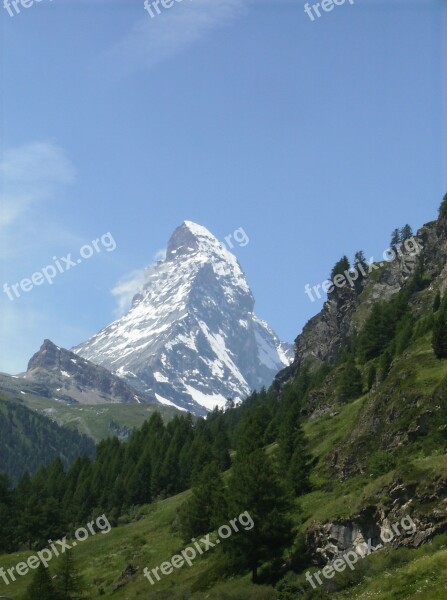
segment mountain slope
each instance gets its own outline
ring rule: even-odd
[[[95,450],[94,442],[88,437],[68,428],[63,428],[43,416],[32,411],[20,402],[3,393],[0,393],[0,473],[5,473],[14,480],[19,479],[25,471],[29,471],[32,476],[40,466],[51,464],[59,457],[66,466],[73,462],[78,456],[85,455],[93,457]]]
[[[37,384],[46,388],[48,397],[67,403],[77,403],[90,405],[112,403],[139,404],[150,403],[157,404],[153,398],[145,394],[138,392],[118,377],[112,374],[106,369],[90,362],[67,350],[58,347],[49,340],[45,340],[38,352],[30,359],[27,370],[23,377],[28,383]]]
[[[254,299],[238,261],[207,229],[190,222],[184,222],[173,234],[168,244],[166,258],[147,270],[145,287],[135,297],[128,313],[73,350],[77,354],[107,368],[133,385],[144,393],[154,395],[159,402],[177,406],[203,416],[215,406],[223,407],[228,399],[241,400],[251,391],[270,384],[278,370],[291,362],[290,349],[281,343],[266,323],[258,319],[253,313]]]

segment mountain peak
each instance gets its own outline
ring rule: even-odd
[[[57,346],[50,339],[45,339],[42,345],[29,361],[27,371],[24,377],[28,382],[45,385],[48,396],[62,402],[86,404],[121,403],[154,403],[154,398],[138,392],[121,379],[102,367],[94,364],[72,352]]]
[[[269,385],[278,371],[291,361],[274,332],[254,316],[254,299],[242,269],[234,255],[204,227],[191,221],[184,221],[174,232],[168,242],[166,259],[152,266],[143,289],[127,314],[75,349],[79,355],[109,369],[145,394],[154,395],[161,404],[173,405],[203,416],[216,405],[224,407],[228,398],[243,400],[253,389]]]
[[[206,253],[223,253],[225,250],[224,246],[203,226],[190,221],[184,221],[180,226],[175,229],[168,243],[166,258],[167,261],[175,260],[182,256],[193,254],[202,251]]]

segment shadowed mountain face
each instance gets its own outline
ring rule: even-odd
[[[160,403],[171,404],[199,415],[204,415],[215,406],[224,406],[228,398],[241,401],[250,391],[270,384],[278,370],[289,364],[292,358],[291,347],[281,343],[269,326],[254,315],[254,299],[237,259],[205,228],[190,222],[184,222],[173,234],[168,243],[166,259],[147,269],[146,280],[142,290],[135,296],[130,311],[86,342],[74,348],[74,352],[94,363],[105,367],[127,381],[143,393],[153,395]]]
[[[33,356],[29,362],[27,371],[23,376],[26,381],[43,385],[49,391],[45,395],[54,399],[70,403],[93,404],[116,403],[141,403],[156,402],[149,396],[138,392],[118,377],[112,374],[106,369],[90,362],[69,351],[59,348],[49,340],[45,340],[39,351]]]

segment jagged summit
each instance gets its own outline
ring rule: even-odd
[[[254,315],[254,299],[242,269],[235,256],[204,227],[186,220],[173,233],[168,243],[165,259],[147,269],[146,283],[136,296],[128,313],[101,331],[91,339],[75,348],[75,352],[97,364],[104,366],[147,394],[154,394],[158,401],[203,415],[216,405],[223,406],[229,398],[242,400],[253,389],[270,384],[277,371],[291,362],[290,348],[280,342],[272,330]]]
[[[136,391],[120,378],[112,374],[106,369],[80,357],[73,353],[57,346],[46,338],[41,347],[29,361],[27,371],[23,376],[27,381],[45,386],[47,391],[46,395],[62,402],[86,404],[121,403],[139,404],[146,403],[155,403],[154,399]]]

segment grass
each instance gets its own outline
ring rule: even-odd
[[[116,434],[116,428],[111,426],[112,422],[121,428],[133,429],[142,425],[145,420],[149,419],[154,412],[159,412],[165,421],[171,420],[179,412],[174,409],[160,405],[133,404],[67,405],[53,400],[37,397],[32,397],[23,401],[27,407],[46,416],[60,425],[71,427],[91,437],[96,442]]]
[[[97,443],[103,439],[117,434],[118,428],[131,429],[139,427],[155,412],[159,412],[165,421],[169,421],[180,412],[170,406],[141,404],[97,404],[93,405],[79,404],[71,405],[41,396],[36,394],[36,384],[27,382],[24,378],[16,379],[0,375],[0,389],[4,391],[10,401],[22,403],[28,408],[44,415],[59,425],[71,427],[89,436]]]
[[[182,567],[153,586],[143,577],[143,568],[155,568],[186,547],[177,532],[178,510],[189,492],[141,508],[132,516],[121,518],[119,525],[106,535],[98,534],[75,547],[75,558],[87,584],[90,598],[125,600],[294,600],[298,598],[309,600],[330,598],[344,600],[447,600],[447,535],[442,535],[417,549],[387,547],[365,558],[354,572],[344,573],[328,583],[332,590],[327,592],[322,588],[313,593],[303,574],[288,573],[281,591],[267,585],[253,586],[247,576],[225,579],[220,576],[218,554],[213,550],[197,559],[192,567]],[[312,524],[352,518],[368,506],[388,506],[391,501],[387,494],[390,484],[397,481],[411,487],[415,496],[424,497],[425,504],[411,507],[420,514],[430,514],[439,504],[431,500],[437,481],[447,481],[447,457],[444,444],[434,445],[433,431],[406,446],[405,453],[397,457],[396,466],[374,478],[367,471],[343,482],[333,475],[329,459],[336,448],[347,448],[353,431],[357,430],[369,444],[367,450],[375,451],[376,438],[363,429],[362,420],[370,407],[371,395],[366,395],[348,404],[334,404],[331,413],[306,422],[304,428],[309,440],[314,463],[311,492],[300,498],[293,517],[302,533]],[[438,361],[430,350],[430,335],[416,339],[404,354],[397,359],[387,379],[376,393],[384,408],[382,416],[395,407],[400,419],[395,423],[383,418],[381,434],[403,430],[426,408],[433,409],[447,388],[447,361]],[[47,411],[59,422],[73,426],[99,439],[107,434],[111,420],[128,427],[137,426],[154,408],[142,405],[66,406],[46,399],[24,396],[25,402],[42,412]],[[29,574],[6,588],[0,580],[0,594],[7,594],[14,600],[20,600],[31,578]],[[8,568],[27,558],[32,553],[22,552],[0,558],[0,566]],[[125,574],[129,566],[137,570],[134,575]],[[277,445],[271,444],[266,450],[273,453]],[[166,409],[165,419],[170,417],[170,410]],[[54,572],[54,560],[49,569]],[[300,585],[305,593],[297,591]]]

